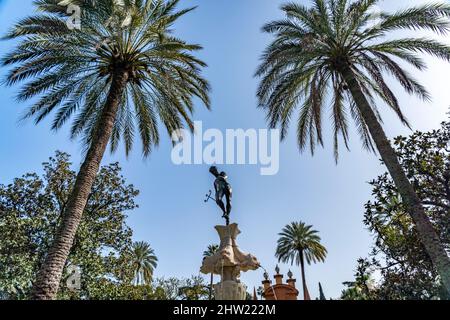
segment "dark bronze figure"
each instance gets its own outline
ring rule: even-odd
[[[213,166],[209,170],[215,177],[214,185],[215,191],[215,200],[217,204],[221,209],[223,213],[222,217],[226,219],[226,224],[229,225],[230,221],[230,215],[232,207],[231,203],[232,195],[232,189],[230,185],[227,180],[228,178],[226,173],[218,171],[217,167]],[[226,201],[226,206],[223,200],[224,196]]]

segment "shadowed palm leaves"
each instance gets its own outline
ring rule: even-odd
[[[192,128],[193,97],[197,97],[209,107],[208,91],[210,86],[201,76],[200,69],[206,65],[191,54],[201,48],[197,45],[192,45],[174,37],[171,28],[174,22],[192,9],[176,11],[177,0],[122,0],[66,0],[65,4],[82,4],[82,30],[70,30],[66,24],[66,7],[59,5],[60,0],[40,0],[35,2],[41,13],[21,20],[5,37],[11,39],[20,38],[16,48],[3,59],[3,65],[14,65],[7,78],[7,84],[12,85],[28,80],[18,94],[19,101],[38,98],[24,117],[34,119],[37,124],[51,113],[55,113],[52,129],[57,130],[72,117],[71,138],[81,136],[87,151],[85,160],[81,167],[71,196],[67,203],[59,231],[34,284],[33,299],[51,299],[56,296],[63,269],[104,152],[109,142],[112,151],[116,150],[120,141],[124,142],[126,154],[131,150],[135,136],[139,136],[142,143],[144,156],[149,155],[153,147],[159,143],[158,123],[162,123],[169,133],[186,126]]]
[[[204,250],[203,256],[204,258],[213,256],[214,255],[219,251],[219,246],[215,244],[211,245],[210,244],[205,252]],[[210,285],[209,290],[209,300],[212,300],[213,294],[214,275],[214,273],[211,273]]]
[[[321,238],[317,235],[318,231],[312,230],[312,226],[309,226],[302,222],[298,223],[294,222],[285,227],[279,235],[278,246],[277,245],[276,256],[280,262],[300,265],[301,270],[304,300],[310,300],[310,296],[307,287],[305,275],[305,260],[307,264],[319,262],[324,262],[327,252],[326,248],[320,243]]]
[[[157,266],[157,262],[158,260],[149,244],[145,242],[137,242],[133,244],[132,248],[131,257],[132,267],[135,273],[134,281],[135,285],[147,285],[151,284],[154,270]]]
[[[337,161],[339,136],[347,147],[349,134],[348,124],[350,116],[355,122],[365,147],[371,151],[376,146],[394,181],[416,225],[422,241],[441,276],[446,288],[450,291],[450,260],[425,213],[420,201],[402,169],[395,153],[381,126],[381,120],[375,104],[377,98],[396,112],[402,122],[409,125],[399,106],[398,99],[386,83],[385,75],[391,76],[399,82],[406,92],[427,101],[430,97],[426,89],[398,63],[402,62],[419,70],[424,70],[426,66],[419,54],[425,53],[450,62],[450,47],[428,38],[416,38],[386,39],[394,30],[427,30],[445,35],[450,29],[450,6],[443,4],[430,4],[401,11],[393,14],[383,13],[375,15],[372,10],[378,0],[314,0],[311,8],[293,3],[283,5],[282,9],[287,17],[283,20],[272,22],[264,26],[264,31],[275,35],[275,40],[267,47],[256,75],[262,78],[258,91],[259,104],[267,113],[267,118],[271,127],[280,127],[284,139],[297,107],[300,112],[296,120],[298,144],[302,152],[308,145],[313,153],[317,144],[323,145],[322,128],[322,118],[325,108],[329,105],[334,132],[334,149]]]

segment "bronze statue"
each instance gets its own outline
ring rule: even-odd
[[[226,173],[218,171],[217,167],[213,166],[209,170],[215,177],[214,185],[215,191],[215,200],[217,204],[221,209],[223,213],[223,218],[225,218],[227,227],[230,223],[230,215],[232,207],[231,205],[232,193],[232,189],[230,185],[227,180],[228,178]],[[226,200],[226,206],[223,201],[224,196]],[[209,200],[210,196],[206,199]]]

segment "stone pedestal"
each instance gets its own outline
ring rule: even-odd
[[[246,272],[252,270],[257,270],[260,266],[257,258],[252,255],[242,252],[237,245],[236,239],[240,232],[237,224],[232,224],[228,226],[215,226],[220,238],[220,246],[217,254],[213,256],[205,258],[200,271],[205,274],[215,274],[221,276],[221,282],[214,286],[216,300],[245,300],[247,291],[246,286],[239,281],[241,272]]]
[[[232,281],[223,281],[213,286],[214,288],[215,296],[216,300],[246,300],[247,294],[247,287],[240,282]]]

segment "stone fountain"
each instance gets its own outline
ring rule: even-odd
[[[200,271],[204,274],[213,274],[221,276],[221,281],[214,286],[216,300],[246,300],[247,288],[240,280],[241,272],[245,272],[259,269],[260,265],[256,257],[250,254],[246,254],[240,250],[236,242],[236,238],[241,233],[236,223],[225,226],[215,226],[220,238],[220,246],[218,251],[214,256],[207,257],[203,260],[203,264]]]

